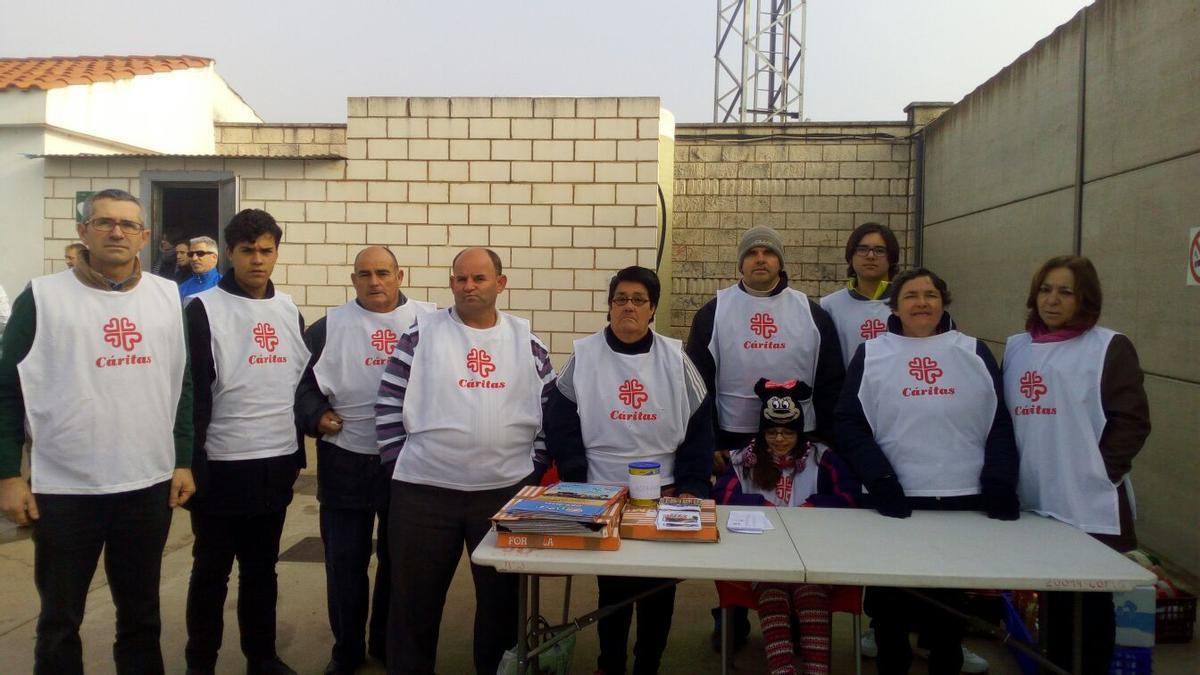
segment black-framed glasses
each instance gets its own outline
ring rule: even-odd
[[[186,256],[190,258],[195,258],[207,256],[211,255],[215,256],[217,252],[209,251],[189,251]]]
[[[854,254],[866,258],[869,254],[873,254],[878,257],[886,256],[888,252],[887,248],[883,246],[877,246],[859,245],[854,248]]]
[[[616,296],[611,300],[612,304],[619,306],[624,306],[631,303],[637,307],[643,306],[650,302],[649,298],[641,296]]]
[[[90,219],[87,223],[99,232],[111,232],[114,228],[119,227],[124,234],[133,235],[140,233],[144,230],[144,225],[138,222],[127,220],[120,220],[103,217]]]

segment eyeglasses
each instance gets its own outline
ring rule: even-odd
[[[642,296],[615,296],[611,301],[612,305],[623,306],[631,303],[636,307],[642,307],[651,301],[647,298]]]
[[[190,258],[195,258],[207,256],[211,255],[215,256],[216,253],[212,251],[191,251],[186,254]]]
[[[866,257],[870,254],[873,254],[878,257],[886,256],[888,252],[887,248],[883,246],[877,246],[859,245],[854,248],[854,254],[862,257]]]
[[[763,433],[764,437],[785,437],[795,435],[796,431],[783,427],[774,427],[764,431]]]
[[[111,219],[111,218],[100,217],[91,219],[88,223],[98,232],[111,232],[115,227],[119,227],[124,234],[133,235],[140,233],[144,230],[144,225],[135,221]]]

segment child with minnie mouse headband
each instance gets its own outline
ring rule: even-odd
[[[794,380],[779,383],[761,378],[754,388],[762,403],[758,432],[747,447],[732,452],[727,470],[717,480],[713,493],[719,504],[749,505],[854,507],[862,486],[844,462],[828,446],[810,439],[805,435],[802,402],[812,396],[808,384]],[[808,584],[756,583],[751,587],[758,606],[769,670],[774,675],[796,673],[793,658],[796,648],[791,639],[789,614],[796,613],[799,629],[799,648],[805,674],[828,673],[831,617],[830,606],[831,590],[829,586]]]

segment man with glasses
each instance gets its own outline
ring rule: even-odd
[[[118,673],[163,673],[160,645],[159,585],[162,555],[174,507],[187,501],[194,491],[190,468],[192,445],[192,395],[180,303],[174,283],[142,272],[137,254],[149,242],[139,201],[126,191],[110,189],[94,193],[83,205],[84,222],[76,227],[87,249],[80,252],[74,268],[38,278],[17,298],[0,359],[0,508],[11,521],[33,525],[35,581],[42,603],[34,652],[36,673],[82,673],[83,667],[79,631],[89,587],[101,553],[118,620],[113,658]],[[25,424],[31,434],[31,488],[19,474]]]
[[[217,242],[208,236],[202,236],[190,239],[190,248],[188,255],[192,275],[179,286],[179,294],[182,299],[216,286],[223,276],[217,269],[218,253]]]
[[[887,332],[887,322],[892,313],[887,302],[890,292],[889,281],[897,273],[900,250],[897,238],[887,226],[869,221],[857,227],[848,238],[845,248],[848,280],[845,287],[823,297],[819,303],[833,320],[838,333],[844,365],[848,365],[858,346],[867,340]]]
[[[845,368],[836,331],[827,313],[800,291],[789,287],[784,264],[784,247],[779,233],[768,226],[754,226],[743,234],[738,247],[739,283],[721,290],[695,314],[685,350],[703,376],[716,401],[716,451],[713,469],[722,474],[730,450],[744,448],[758,431],[761,402],[753,388],[760,378],[782,381],[794,378],[812,387],[812,399],[800,402],[804,411],[805,431],[828,443],[832,439],[833,413],[841,388]],[[745,611],[734,611],[734,650],[744,645],[750,626]],[[711,635],[714,649],[719,648],[719,629]],[[720,610],[713,609],[714,621]]]
[[[712,402],[700,375],[678,341],[650,330],[662,288],[657,276],[651,269],[635,266],[619,270],[608,284],[609,326],[574,343],[574,352],[563,367],[551,399],[546,422],[547,441],[563,480],[627,485],[629,462],[646,461],[659,463],[664,496],[708,497],[713,445]],[[674,585],[636,601],[638,619],[633,673],[657,673],[671,624],[675,595]],[[628,634],[635,605],[630,604],[599,620],[600,651],[597,670],[610,675],[626,672]],[[598,576],[599,606],[608,607],[661,585],[662,579]]]

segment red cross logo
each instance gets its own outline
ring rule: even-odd
[[[136,325],[126,317],[112,317],[103,327],[104,340],[114,347],[121,348],[128,352],[132,350],[136,344],[142,341],[142,334],[136,330]]]
[[[865,340],[870,340],[885,332],[886,332],[886,324],[881,320],[877,318],[869,318],[860,325],[860,336]]]
[[[649,397],[644,386],[636,378],[623,381],[618,390],[620,401],[626,405],[639,409],[643,404],[647,402]]]
[[[269,352],[273,352],[278,344],[279,340],[275,330],[270,323],[261,322],[256,324],[253,330],[254,341],[261,347],[265,349]]]
[[[1032,402],[1037,402],[1043,395],[1047,394],[1048,389],[1044,383],[1042,376],[1036,371],[1026,371],[1022,376],[1019,382],[1019,389],[1020,393]]]
[[[778,481],[775,492],[776,495],[780,500],[785,502],[790,501],[793,483],[794,479],[794,475],[789,474],[787,475],[780,475]]]
[[[909,374],[919,381],[932,385],[944,374],[942,370],[934,359],[930,357],[915,357],[908,362],[909,370]]]
[[[394,331],[390,329],[380,329],[371,334],[371,346],[375,349],[390,355],[394,352],[398,339]]]
[[[769,313],[761,312],[753,315],[750,320],[750,328],[751,332],[760,336],[764,339],[768,340],[779,331],[775,323],[772,316]]]
[[[472,348],[467,355],[467,367],[469,371],[479,374],[481,377],[486,378],[497,369],[491,357],[485,350],[477,348]]]

